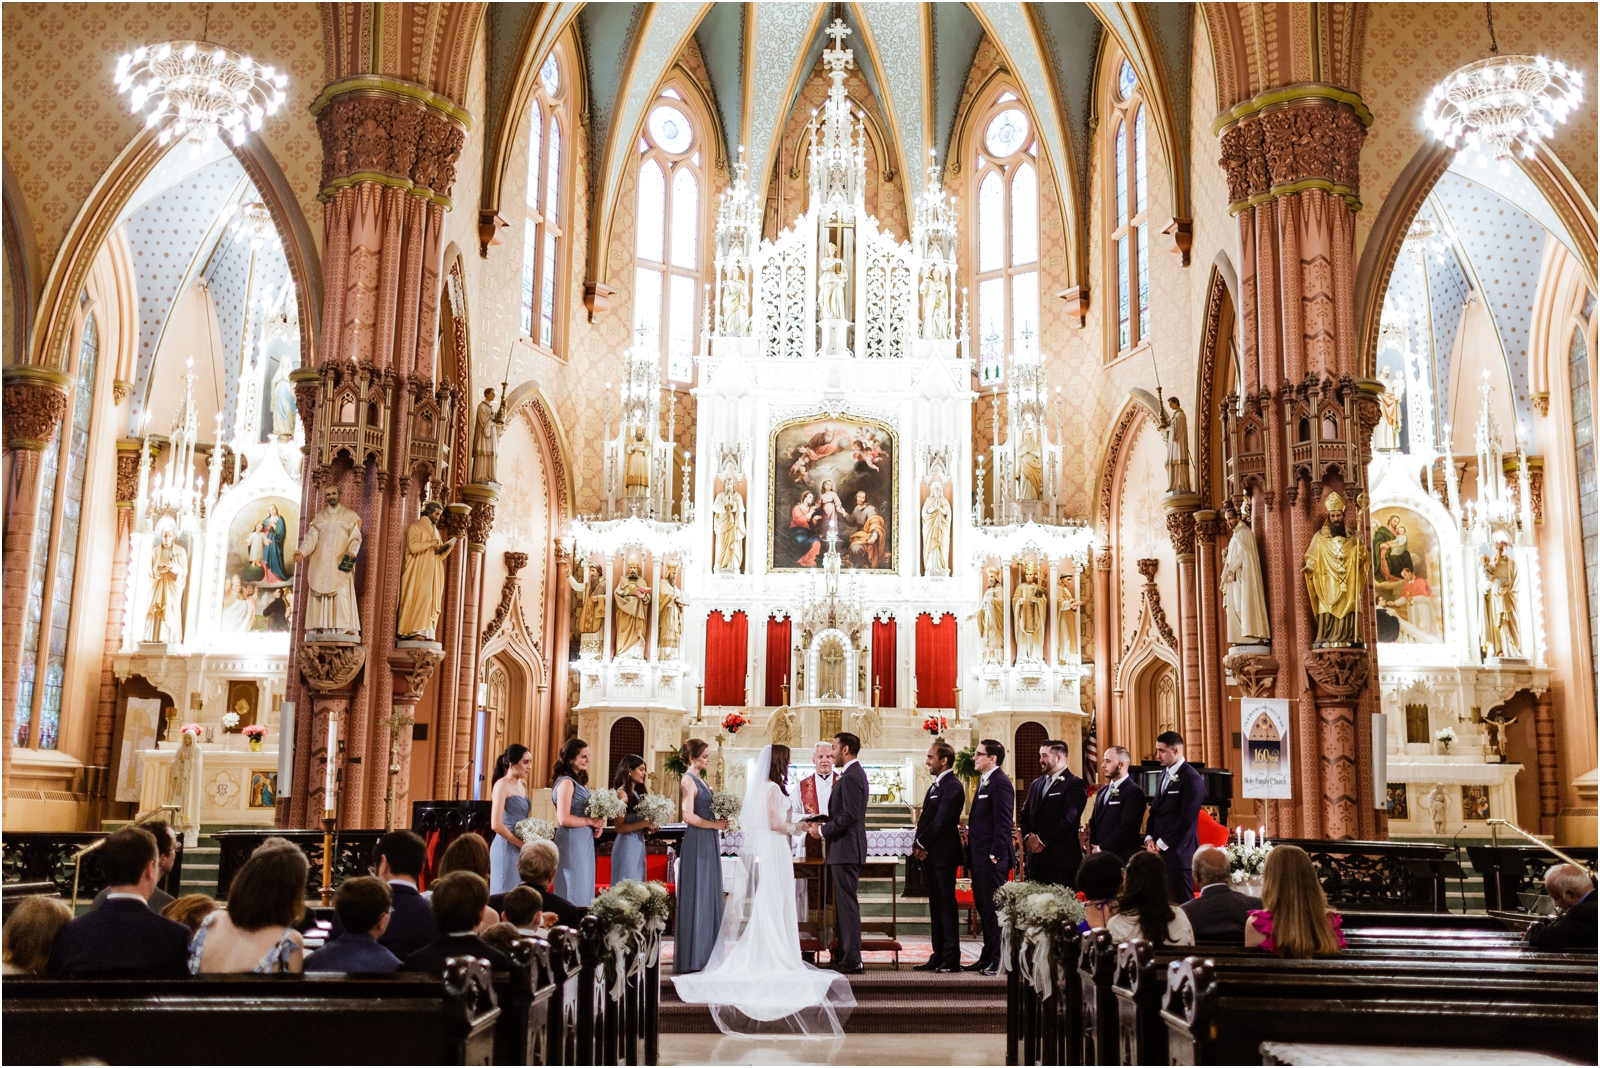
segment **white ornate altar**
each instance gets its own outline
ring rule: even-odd
[[[277,789],[278,749],[277,745],[266,745],[258,752],[249,751],[246,739],[230,735],[224,742],[201,743],[201,823],[205,825],[273,825]],[[139,756],[145,766],[138,811],[145,812],[170,803],[169,784],[176,745],[162,741],[156,748],[142,751]]]

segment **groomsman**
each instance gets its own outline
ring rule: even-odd
[[[1203,777],[1184,760],[1184,740],[1178,732],[1168,731],[1157,736],[1156,755],[1158,761],[1166,769],[1155,797],[1150,802],[1148,823],[1144,840],[1144,849],[1160,856],[1164,862],[1172,902],[1181,904],[1193,899],[1192,859],[1198,847],[1198,819],[1204,795]]]
[[[1050,742],[1046,741],[1038,749],[1039,774],[1031,780],[1027,792],[1020,808],[1016,827],[1014,831],[1014,839],[1023,871],[1019,873],[1023,878],[1032,879],[1036,867],[1033,854],[1028,851],[1024,840],[1043,791],[1051,776]]]
[[[1107,749],[1101,760],[1101,771],[1106,784],[1097,792],[1088,828],[1083,833],[1083,841],[1091,852],[1105,852],[1117,855],[1124,863],[1142,847],[1142,829],[1147,801],[1142,788],[1128,774],[1131,757],[1128,751],[1119,745]]]
[[[1000,958],[1000,932],[994,894],[1005,882],[1014,862],[1012,833],[1014,818],[1015,795],[1013,784],[1001,768],[1005,755],[1004,744],[992,739],[986,739],[978,743],[974,753],[974,765],[980,776],[964,835],[970,854],[970,872],[975,904],[983,931],[983,949],[976,963],[962,966],[964,970],[976,970],[987,976],[996,975]]]
[[[1085,784],[1068,769],[1068,748],[1064,742],[1053,740],[1048,743],[1050,774],[1030,808],[1024,814],[1024,847],[1030,855],[1029,879],[1056,885],[1072,885],[1082,856],[1079,838],[1079,821],[1087,801]]]
[[[952,773],[956,751],[941,740],[929,748],[925,762],[933,780],[925,797],[914,840],[913,856],[922,863],[928,891],[932,938],[932,954],[927,962],[914,968],[920,971],[955,972],[961,968],[958,917],[955,895],[955,876],[962,859],[959,819],[965,804],[965,791],[960,779]]]

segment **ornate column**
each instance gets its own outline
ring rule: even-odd
[[[1227,728],[1229,718],[1226,711],[1219,653],[1221,638],[1218,633],[1218,580],[1215,540],[1222,529],[1218,512],[1207,510],[1194,513],[1196,544],[1196,580],[1198,608],[1199,698],[1203,712],[1205,744],[1204,761],[1210,767],[1225,767],[1230,750]]]
[[[106,620],[105,645],[91,765],[104,770],[89,773],[90,822],[93,827],[103,818],[113,735],[117,692],[117,682],[112,666],[112,656],[121,647],[123,616],[128,574],[130,539],[134,524],[141,442],[134,440],[117,441],[116,491],[115,518],[116,528]]]
[[[455,796],[453,779],[459,674],[463,628],[462,624],[464,587],[468,553],[454,552],[447,561],[446,588],[440,627],[444,652],[439,668],[439,683],[435,714],[433,752],[433,796],[438,799],[449,799]],[[454,503],[446,506],[441,522],[441,535],[447,539],[466,535],[471,507],[464,504]]]
[[[309,822],[319,821],[330,808],[337,807],[340,821],[348,826],[346,815],[348,804],[341,788],[347,775],[349,749],[349,717],[352,694],[367,658],[367,647],[357,642],[317,641],[300,645],[298,659],[302,675],[311,695],[311,713],[303,717],[306,724],[309,744],[296,750],[305,756],[297,759],[297,782],[301,777],[299,769],[304,768],[307,788],[297,795],[302,798],[303,820]],[[330,800],[326,789],[330,779],[335,783],[336,797]],[[334,727],[334,744],[330,747],[330,720]]]
[[[1167,529],[1177,559],[1179,604],[1178,611],[1180,628],[1178,652],[1182,666],[1184,718],[1184,735],[1190,752],[1205,756],[1208,746],[1201,703],[1200,660],[1197,599],[1195,576],[1195,529],[1194,512],[1199,502],[1198,493],[1169,494],[1163,498]]]
[[[425,643],[410,643],[390,654],[388,664],[392,674],[393,712],[379,723],[380,733],[387,753],[383,824],[386,831],[409,826],[409,789],[413,732],[416,705],[444,654],[441,649],[424,647]]]
[[[1546,690],[1537,694],[1535,708],[1535,736],[1540,806],[1539,834],[1554,834],[1561,804],[1556,746],[1556,733],[1551,692]]]
[[[461,489],[462,498],[472,506],[467,526],[468,550],[464,581],[453,764],[451,797],[455,796],[455,784],[460,782],[460,797],[470,797],[472,786],[464,769],[471,759],[477,703],[482,628],[481,611],[483,596],[483,556],[495,517],[495,506],[499,496],[498,488],[485,484],[468,484]]]
[[[1110,546],[1102,545],[1095,548],[1093,579],[1096,610],[1094,614],[1096,731],[1098,748],[1102,753],[1110,745],[1128,745],[1130,739],[1114,738],[1111,729],[1112,721],[1113,654],[1115,644],[1110,629],[1116,614],[1110,610],[1110,596],[1112,556]]]

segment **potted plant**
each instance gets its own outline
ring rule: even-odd
[[[261,751],[267,731],[265,727],[258,724],[245,727],[241,732],[248,741],[250,751],[255,752]]]
[[[1448,755],[1450,746],[1458,739],[1453,729],[1447,727],[1436,732],[1435,737],[1436,742],[1440,745],[1443,755]]]

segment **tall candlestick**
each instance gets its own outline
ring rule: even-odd
[[[327,755],[325,774],[325,811],[331,819],[336,813],[336,785],[337,721],[331,715],[328,722]]]

